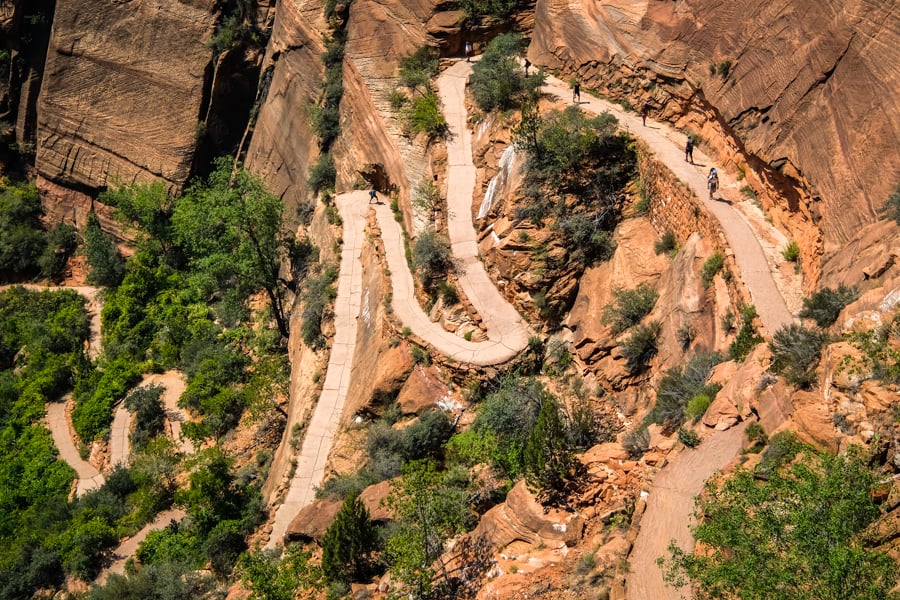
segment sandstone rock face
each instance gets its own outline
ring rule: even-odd
[[[538,0],[533,40],[528,55],[533,63],[580,74],[589,83],[618,96],[654,99],[661,116],[701,128],[706,120],[717,121],[717,131],[737,138],[732,149],[721,148],[736,159],[738,155],[760,174],[761,183],[785,193],[787,212],[801,212],[804,220],[821,230],[826,253],[855,238],[860,227],[875,221],[877,211],[900,178],[900,153],[896,152],[900,131],[900,74],[894,66],[900,59],[900,35],[893,0],[852,0],[840,3],[758,0],[722,3],[715,0],[689,0],[678,2],[607,0],[597,3],[572,3],[561,0]]]
[[[447,385],[441,379],[435,367],[416,367],[405,382],[397,398],[397,402],[403,414],[417,414],[425,410],[440,407],[447,407],[458,404],[458,400],[453,397]]]
[[[297,208],[307,203],[309,194],[306,186],[309,168],[318,155],[317,143],[311,124],[309,109],[318,99],[324,71],[321,55],[324,51],[322,33],[325,29],[322,3],[316,0],[297,2],[283,2],[278,5],[268,51],[268,59],[265,68],[269,81],[265,98],[261,106],[246,157],[246,164],[249,169],[263,178],[270,190],[282,198],[286,205],[285,216],[292,222],[295,218]]]
[[[176,187],[184,184],[193,162],[198,120],[204,115],[204,89],[212,51],[206,47],[214,28],[213,0],[137,0],[125,3],[98,3],[87,0],[65,0],[58,2],[38,110],[37,171],[46,178],[69,187],[91,190],[105,186],[111,180],[128,181],[162,179]]]
[[[473,534],[475,536],[484,535],[496,549],[501,549],[514,542],[518,541],[533,545],[545,544],[550,546],[571,545],[579,541],[584,525],[583,519],[576,514],[542,507],[527,488],[524,481],[520,481],[509,491],[506,501],[485,513]]]

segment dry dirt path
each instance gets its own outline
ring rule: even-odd
[[[266,548],[273,548],[283,544],[283,536],[290,522],[301,509],[314,501],[316,489],[322,482],[327,461],[340,420],[349,387],[356,341],[357,326],[356,319],[360,313],[362,285],[362,264],[359,258],[365,241],[365,222],[368,209],[368,193],[363,190],[338,195],[335,200],[343,223],[341,259],[334,313],[335,334],[329,357],[323,388],[305,433],[299,454],[296,458],[296,467],[284,500],[276,511],[272,529]]]
[[[126,561],[136,552],[138,547],[151,531],[162,529],[174,521],[179,521],[185,517],[186,513],[183,509],[171,509],[159,513],[154,520],[146,525],[133,536],[123,541],[113,552],[110,557],[112,562],[107,568],[102,571],[94,582],[103,586],[110,574],[124,574]]]
[[[703,204],[719,221],[728,242],[734,253],[739,274],[749,293],[769,337],[782,326],[796,321],[788,309],[784,299],[774,280],[769,262],[753,230],[741,213],[728,203],[709,199],[706,184],[706,173],[713,164],[711,160],[695,148],[695,166],[684,160],[683,147],[685,136],[676,132],[667,125],[648,119],[646,128],[642,124],[640,115],[623,111],[621,107],[610,102],[584,94],[579,104],[580,108],[596,114],[608,111],[619,120],[620,126],[645,142],[659,160],[666,164],[679,179],[688,185]],[[572,93],[568,86],[554,77],[548,77],[544,91],[567,103]],[[722,169],[718,169],[721,188],[736,185]]]
[[[740,426],[721,432],[714,432],[706,436],[700,446],[694,450],[685,448],[663,469],[655,477],[648,495],[646,509],[640,523],[640,529],[629,558],[629,573],[626,580],[626,599],[631,600],[674,600],[690,596],[689,592],[671,587],[664,582],[661,570],[657,564],[657,559],[666,555],[670,541],[674,539],[679,547],[689,552],[693,549],[694,541],[689,528],[693,521],[694,497],[699,494],[707,480],[717,471],[729,464],[740,451],[744,427]]]

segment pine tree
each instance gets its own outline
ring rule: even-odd
[[[525,448],[524,459],[527,482],[533,487],[548,493],[551,497],[562,490],[573,463],[573,455],[566,428],[555,400],[546,400],[543,404]]]
[[[340,510],[324,536],[323,543],[322,569],[326,579],[331,582],[340,581],[359,580],[363,576],[368,556],[376,547],[377,535],[368,510],[357,495],[351,495],[346,498]]]

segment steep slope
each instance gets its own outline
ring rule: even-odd
[[[38,109],[38,139],[36,168],[43,177],[71,188],[89,190],[104,187],[110,179],[124,181],[161,179],[176,187],[184,183],[189,174],[196,142],[198,121],[202,119],[211,51],[207,46],[214,29],[213,1],[143,0],[126,3],[97,3],[84,0],[58,1]]]
[[[634,102],[650,97],[655,112],[702,133],[703,138],[726,137],[715,144],[725,157],[747,165],[760,176],[752,183],[782,198],[774,202],[775,213],[787,212],[791,230],[812,240],[821,231],[821,249],[810,243],[804,256],[812,263],[816,251],[832,252],[855,237],[860,228],[875,222],[878,209],[900,178],[900,109],[900,73],[893,67],[900,59],[900,17],[897,3],[890,0],[855,0],[848,2],[822,2],[754,0],[722,3],[711,0],[686,0],[675,3],[606,1],[588,4],[543,0],[538,2],[533,42],[528,52],[532,62],[581,76],[587,84]]]

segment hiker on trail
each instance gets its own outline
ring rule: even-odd
[[[369,202],[370,204],[374,201],[377,205],[378,201],[376,190],[373,187],[369,192]]]
[[[465,44],[465,52],[466,62],[470,62],[470,57],[472,56],[473,50],[473,46],[471,41],[466,41]]]
[[[573,89],[573,103],[580,103],[580,82],[576,81],[574,84]]]
[[[686,142],[685,149],[685,161],[693,165],[693,147],[694,145],[693,136],[689,135]]]
[[[717,171],[715,168],[711,168],[710,172],[707,179],[707,184],[709,191],[709,199],[712,200],[714,199],[714,195],[718,188],[718,184],[719,184]]]
[[[529,69],[531,65],[531,62],[526,58],[525,57],[524,64],[524,72],[526,77],[530,76],[529,75]]]
[[[649,114],[650,110],[650,105],[649,100],[645,100],[642,106],[641,112],[642,118],[643,126],[646,126],[646,119]]]

